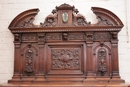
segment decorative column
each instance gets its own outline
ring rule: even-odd
[[[93,32],[86,32],[86,47],[87,45],[86,49],[86,53],[87,57],[86,55],[87,59],[86,63],[88,64],[86,66],[87,70],[86,68],[87,72],[87,77],[89,77],[93,76],[93,61],[92,52],[93,38]]]
[[[45,33],[37,33],[38,35],[38,39],[39,53],[39,71],[38,69],[39,73],[38,71],[39,75],[44,75],[44,52],[45,38]]]
[[[13,79],[19,79],[19,77],[21,73],[20,74],[21,70],[21,58],[20,60],[21,56],[20,58],[21,53],[20,55],[21,51],[20,53],[21,43],[21,34],[14,34],[14,47],[15,45],[14,54],[15,52],[14,59],[14,74]],[[9,81],[10,81],[10,80],[9,79]]]
[[[111,32],[111,44],[112,48],[111,46],[112,50],[111,48],[112,54],[112,78],[111,82],[124,82],[124,80],[120,79],[119,72],[119,66],[118,61],[119,63],[118,58],[118,32]]]

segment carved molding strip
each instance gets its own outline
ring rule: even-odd
[[[11,32],[14,33],[18,33],[31,32],[61,32],[74,31],[119,31],[122,29],[118,28],[102,28],[96,29],[98,28],[91,28],[93,29],[89,28],[88,29],[86,28],[78,28],[74,27],[76,28],[72,27],[74,28],[73,30],[71,26],[70,28],[60,30],[62,29],[60,28],[61,29],[57,28],[56,29],[54,28],[50,29],[52,28],[48,29],[45,28],[45,29],[40,28],[42,29],[37,28],[36,27],[34,31],[34,29],[31,29],[27,30],[29,29],[24,30],[24,29],[19,30],[19,27],[18,29],[16,28],[17,29],[12,29]]]

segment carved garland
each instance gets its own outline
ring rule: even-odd
[[[106,59],[106,50],[104,48],[100,48],[102,49],[99,49],[98,54],[98,71],[102,76],[106,73],[104,72],[107,72]]]
[[[27,74],[28,75],[29,75],[34,71],[33,66],[33,51],[30,49],[28,49],[25,54],[27,55],[25,55],[26,57],[26,65],[25,63],[26,66],[25,71]]]

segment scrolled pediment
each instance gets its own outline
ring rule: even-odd
[[[44,22],[42,22],[38,25],[33,24],[34,19],[35,21],[35,16],[38,14],[39,10],[40,9],[33,9],[27,10],[21,13],[16,17],[15,17],[11,23],[10,22],[9,29],[13,32],[44,32],[44,30],[50,32],[54,31],[52,32],[58,31],[59,26],[60,27],[63,28],[63,31],[70,31],[69,29],[70,27],[72,32],[74,28],[79,27],[84,31],[89,31],[93,30],[93,29],[98,31],[102,30],[107,31],[121,31],[119,30],[123,27],[123,23],[121,21],[115,14],[108,10],[103,8],[97,7],[92,7],[91,9],[96,16],[98,21],[97,23],[93,24],[91,22],[87,21],[85,17],[81,14],[79,12],[74,6],[70,6],[70,5],[65,3],[57,7],[53,10],[52,9],[52,13],[46,17]],[[46,30],[47,27],[51,28],[49,29],[51,30]],[[31,29],[33,28],[37,29],[38,30]],[[26,28],[27,30],[22,30]],[[64,28],[69,27],[66,29]]]

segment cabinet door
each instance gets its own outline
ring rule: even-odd
[[[46,74],[49,75],[77,75],[75,74],[83,75],[84,73],[84,68],[85,60],[84,62],[85,56],[84,52],[85,48],[85,44],[83,43],[76,43],[72,42],[74,43],[47,43],[46,46],[45,52],[46,56],[45,54],[46,62],[45,64],[46,68]]]

